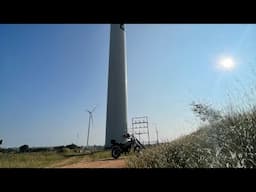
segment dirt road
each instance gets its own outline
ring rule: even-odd
[[[88,161],[88,159],[82,159],[81,161],[74,163],[68,164],[61,166],[56,166],[56,168],[126,168],[126,164],[124,158],[122,158],[115,160],[112,158],[107,158],[109,159],[104,159],[92,161]]]

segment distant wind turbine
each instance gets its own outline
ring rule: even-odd
[[[157,139],[157,144],[159,144],[158,131],[157,127],[156,129],[156,133]]]
[[[159,144],[158,131],[156,122],[155,124],[154,122],[156,134],[156,140],[157,138],[156,143]]]
[[[87,111],[89,114],[88,130],[87,139],[87,148],[88,150],[89,141],[90,127],[93,126],[93,114],[91,114],[95,111],[96,107],[96,105],[91,111],[87,110]]]

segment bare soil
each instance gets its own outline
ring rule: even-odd
[[[125,161],[125,159],[121,157],[122,158],[116,159],[116,160],[112,158],[108,158],[92,161],[88,161],[88,159],[81,159],[81,161],[74,163],[67,164],[69,163],[66,161],[55,166],[57,168],[125,168],[127,167]],[[64,164],[66,165],[63,165]]]

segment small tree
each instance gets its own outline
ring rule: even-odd
[[[209,121],[207,122],[212,123],[221,119],[222,117],[221,112],[212,108],[210,105],[197,103],[193,102],[192,101],[191,107],[192,105],[192,110],[196,115],[198,117],[204,122]]]

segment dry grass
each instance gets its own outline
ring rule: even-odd
[[[198,131],[169,143],[163,144],[153,148],[145,150],[139,157],[134,156],[129,158],[127,163],[129,167],[140,168],[256,168],[256,107],[252,107],[246,111],[240,110],[235,112],[233,111],[223,114],[221,118],[218,117],[218,121],[212,121],[203,127],[201,127]]]
[[[62,154],[54,152],[34,152],[30,153],[1,153],[0,156],[0,168],[41,168],[46,167],[51,164],[61,160],[65,159],[65,156]]]

